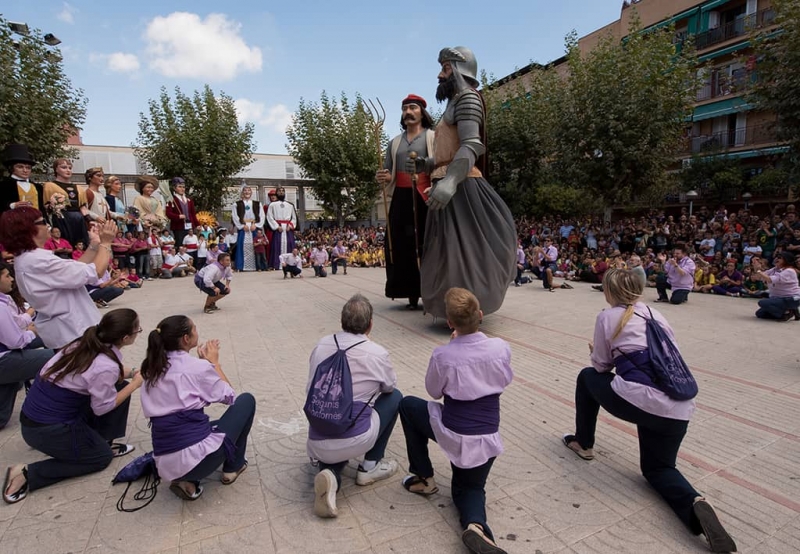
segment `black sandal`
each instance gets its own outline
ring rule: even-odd
[[[23,466],[21,473],[25,479],[25,483],[16,491],[10,494],[6,492],[12,480],[11,475],[12,467],[7,468],[3,491],[3,500],[8,504],[13,504],[22,500],[27,496],[28,490],[28,475],[27,468]]]
[[[169,487],[170,491],[183,500],[188,501],[193,501],[199,498],[203,493],[203,488],[198,481],[173,481]],[[191,495],[180,483],[189,483],[193,485],[195,489]]]
[[[423,496],[430,496],[440,491],[431,477],[430,481],[434,485],[430,488],[429,480],[412,474],[405,477],[402,481],[402,486],[409,492]],[[417,485],[423,485],[424,488],[420,490],[413,490],[410,488]]]

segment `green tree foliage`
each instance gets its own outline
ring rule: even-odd
[[[622,42],[608,34],[590,52],[580,53],[575,32],[567,37],[567,71],[557,72],[555,68],[533,71],[523,88],[487,91],[487,123],[491,181],[517,213],[567,212],[593,208],[650,202],[660,198],[669,186],[668,170],[684,143],[685,121],[690,112],[696,88],[695,60],[692,47],[676,51],[670,28],[644,34],[638,18],[634,17],[627,37]]]
[[[176,86],[174,100],[163,87],[159,99],[148,102],[149,114],[140,113],[139,131],[134,148],[136,155],[146,162],[155,173],[166,179],[181,175],[186,181],[188,191],[199,208],[213,211],[222,207],[226,188],[236,184],[234,176],[246,168],[252,161],[255,148],[253,140],[254,125],[250,123],[240,126],[232,98],[220,92],[217,96],[207,84],[202,91],[196,91],[192,97],[187,96]]]
[[[776,22],[780,28],[779,33],[771,29],[762,31],[752,40],[758,60],[757,71],[759,77],[754,86],[752,98],[760,108],[777,114],[779,137],[789,143],[792,149],[788,157],[795,179],[800,175],[800,93],[800,15],[800,4],[795,0],[773,0],[772,5],[777,11]]]
[[[626,204],[648,196],[667,185],[666,172],[683,144],[685,121],[691,110],[693,97],[696,91],[695,60],[691,48],[683,48],[679,54],[672,40],[674,32],[670,29],[643,34],[638,18],[634,17],[627,37],[621,42],[609,35],[601,39],[598,45],[585,55],[581,53],[573,36],[567,40],[569,73],[561,99],[560,124],[556,130],[556,145],[555,170],[564,183],[576,183],[608,206]]]
[[[365,217],[372,208],[379,189],[374,177],[381,160],[379,149],[386,145],[386,137],[382,135],[376,140],[373,119],[366,109],[362,98],[357,95],[354,103],[350,102],[343,92],[340,98],[331,98],[323,91],[319,102],[308,102],[302,99],[287,131],[287,150],[302,169],[305,175],[316,182],[311,192],[319,201],[325,211],[335,215],[340,225],[350,216]]]
[[[683,191],[694,190],[703,194],[704,200],[716,203],[724,203],[735,199],[739,194],[744,192],[745,184],[743,169],[739,160],[734,158],[728,158],[721,152],[693,156],[691,164],[680,173],[681,187]]]
[[[85,119],[87,101],[81,89],[75,89],[63,70],[61,56],[58,49],[45,45],[40,30],[32,30],[28,36],[14,36],[9,29],[8,21],[0,15],[0,109],[0,149],[6,144],[15,142],[27,144],[42,168],[58,156],[74,156],[75,152],[67,147],[67,138],[80,129]]]

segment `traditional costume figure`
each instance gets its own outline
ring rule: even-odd
[[[295,247],[295,238],[294,233],[297,223],[297,217],[295,208],[293,204],[285,201],[285,189],[279,186],[276,190],[277,201],[270,203],[267,213],[267,221],[273,232],[268,265],[276,270],[281,268],[280,255],[290,253]]]
[[[235,268],[239,271],[252,271],[256,270],[253,242],[257,229],[263,228],[264,220],[259,200],[252,200],[252,189],[244,182],[240,191],[240,199],[234,205],[232,211],[233,222],[238,231],[235,256]]]
[[[264,226],[264,233],[267,239],[268,243],[266,247],[267,270],[273,270],[274,268],[270,262],[270,254],[272,246],[273,236],[273,232],[270,226],[268,224]],[[267,217],[270,203],[271,204],[278,201],[277,194],[275,189],[270,189],[268,192],[268,201],[264,208],[264,213],[265,221],[267,221]]]
[[[442,67],[436,96],[438,101],[449,101],[435,132],[434,157],[406,162],[409,169],[418,173],[430,172],[433,185],[430,194],[421,269],[421,291],[425,310],[437,317],[446,317],[444,298],[446,291],[453,287],[462,287],[473,292],[478,299],[484,314],[493,313],[501,307],[507,289],[515,274],[515,248],[517,236],[513,217],[508,207],[484,178],[475,163],[486,152],[482,135],[484,120],[483,100],[477,90],[477,61],[472,51],[464,47],[444,48],[437,58]]]
[[[47,200],[44,196],[44,190],[43,185],[29,181],[32,168],[36,163],[30,153],[27,145],[19,144],[8,144],[3,153],[3,163],[10,175],[0,180],[0,213],[16,207],[28,206],[44,211],[44,204]]]
[[[188,229],[192,228],[196,229],[199,225],[196,214],[194,202],[186,196],[185,191],[186,187],[184,179],[180,177],[174,177],[170,182],[173,191],[172,200],[166,204],[166,215],[170,222],[170,228],[175,238],[177,244],[182,244],[184,236],[187,234]]]
[[[168,221],[164,211],[164,207],[155,194],[159,186],[158,180],[154,177],[150,176],[142,176],[137,179],[135,187],[140,194],[134,200],[134,207],[138,210],[141,223],[146,232],[151,228],[164,229]]]
[[[376,176],[377,181],[386,186],[386,196],[392,199],[387,217],[389,234],[384,243],[387,276],[385,295],[390,298],[409,298],[408,309],[417,309],[420,296],[420,262],[424,245],[425,226],[428,210],[425,202],[428,196],[423,193],[431,186],[428,172],[421,172],[416,175],[416,188],[413,184],[413,175],[405,171],[405,163],[412,151],[421,159],[433,155],[434,133],[432,129],[433,121],[426,109],[428,103],[421,97],[411,94],[403,100],[401,124],[404,132],[392,139],[387,150],[382,170]]]
[[[85,245],[89,244],[86,222],[84,216],[87,202],[85,189],[71,182],[72,172],[72,162],[65,158],[57,158],[52,165],[56,177],[52,184],[58,186],[66,197],[63,210],[52,218],[54,225],[60,229],[62,236],[74,246],[79,240]],[[45,183],[45,188],[51,187],[51,183]]]
[[[86,215],[87,219],[99,223],[103,223],[111,218],[110,208],[105,198],[105,193],[99,188],[104,186],[105,180],[104,171],[102,167],[93,167],[85,171],[85,181],[87,185],[86,193],[88,212]]]

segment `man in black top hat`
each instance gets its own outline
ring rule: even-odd
[[[43,188],[41,184],[30,182],[30,176],[35,162],[30,153],[27,145],[19,144],[8,144],[2,154],[3,163],[10,175],[0,180],[0,213],[18,207],[32,207],[44,211]]]

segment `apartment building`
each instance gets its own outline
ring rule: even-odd
[[[676,164],[688,165],[695,155],[721,155],[742,160],[750,175],[755,175],[788,149],[777,141],[773,114],[758,110],[746,101],[747,92],[758,77],[757,60],[749,40],[753,30],[773,30],[776,14],[769,0],[634,0],[623,3],[619,19],[579,39],[578,48],[586,53],[596,46],[601,38],[609,34],[621,40],[627,32],[635,8],[645,32],[675,25],[674,41],[678,49],[692,37],[700,64],[697,71],[701,82],[691,120],[687,122],[685,146]],[[525,80],[537,64],[532,64],[498,81],[495,85],[503,87]],[[548,65],[559,72],[567,71],[566,58],[561,58]]]

